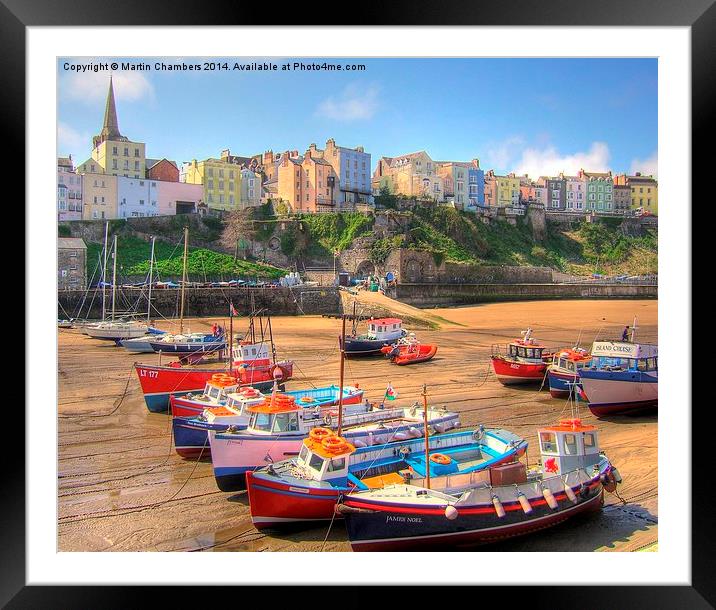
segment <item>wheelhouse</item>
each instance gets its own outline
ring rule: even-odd
[[[368,324],[368,335],[376,339],[386,339],[398,338],[403,334],[402,325],[402,320],[395,318],[383,318],[371,320]]]
[[[585,425],[579,419],[573,418],[571,419],[562,419],[557,426],[546,427],[538,430],[539,445],[543,468],[546,475],[552,474],[559,475],[581,468],[585,468],[598,463],[600,451],[598,439],[598,432],[595,426]]]
[[[658,347],[654,345],[646,345],[623,342],[595,342],[592,349],[592,360],[590,368],[603,370],[622,371],[638,371],[645,372],[658,370]]]
[[[346,480],[348,475],[349,458],[356,448],[346,442],[344,450],[336,452],[329,452],[319,442],[309,438],[305,439],[296,461],[298,466],[304,468],[312,479],[322,481]]]
[[[573,373],[577,373],[578,371],[591,363],[591,356],[584,350],[566,350],[554,354],[552,364],[554,368],[567,372]]]
[[[265,342],[258,343],[244,342],[240,342],[232,347],[232,353],[233,359],[238,362],[261,363],[256,361],[264,361],[268,362],[270,360],[268,344]]]
[[[518,360],[533,361],[542,361],[542,357],[544,349],[544,346],[536,345],[525,345],[519,342],[509,344],[508,351],[508,357]]]

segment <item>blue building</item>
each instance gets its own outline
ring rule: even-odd
[[[470,206],[485,206],[485,188],[484,171],[479,166],[479,159],[473,159],[468,170],[468,193]]]

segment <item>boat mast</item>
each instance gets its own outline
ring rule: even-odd
[[[428,416],[427,393],[426,384],[423,384],[423,390],[422,394],[423,398],[424,414],[424,426],[425,448],[425,456],[426,488],[430,490],[430,475],[429,452],[429,439]]]
[[[233,305],[233,301],[230,301],[230,318],[229,341],[228,347],[229,363],[229,372],[232,373],[233,371],[233,352],[232,354],[233,346],[233,312],[234,308]]]
[[[183,267],[181,289],[180,323],[179,334],[183,334],[184,303],[185,299],[185,291],[187,267],[188,238],[188,227],[185,227],[184,232],[184,246]]]
[[[148,299],[147,318],[147,325],[149,326],[150,322],[151,312],[151,298],[153,278],[154,249],[155,247],[155,238],[156,237],[152,236],[151,247],[150,263],[149,278]]]
[[[273,341],[271,321],[270,315],[267,315],[267,325],[272,352],[272,356],[273,364],[277,363],[276,362],[276,351],[275,346]]]
[[[108,253],[107,249],[108,245],[108,221],[105,224],[104,246],[103,255],[102,280],[102,321],[104,321],[106,316],[106,277],[107,257]]]
[[[340,342],[340,365],[339,388],[338,417],[337,430],[337,435],[341,436],[343,417],[343,393],[345,357],[345,343],[346,321],[346,315],[342,314],[342,328]]]
[[[113,256],[113,271],[112,294],[112,322],[115,318],[115,311],[116,289],[116,277],[117,255],[117,236],[115,233],[114,237]]]

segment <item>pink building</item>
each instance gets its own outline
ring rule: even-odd
[[[157,181],[158,195],[158,215],[172,215],[196,212],[198,203],[202,200],[203,194],[203,185],[169,181]]]

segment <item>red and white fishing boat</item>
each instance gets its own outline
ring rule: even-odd
[[[152,412],[166,411],[169,407],[170,395],[178,396],[193,393],[201,393],[209,380],[219,373],[232,376],[238,386],[252,386],[260,390],[270,391],[275,381],[282,383],[293,377],[293,362],[289,360],[276,361],[272,337],[257,336],[252,332],[253,321],[246,339],[234,344],[232,351],[233,362],[229,368],[201,368],[189,366],[183,366],[178,361],[165,366],[134,363],[147,407]]]
[[[506,385],[537,383],[543,381],[548,366],[552,360],[553,354],[547,347],[532,338],[532,328],[522,332],[523,337],[509,343],[505,354],[501,345],[492,345],[492,355],[491,359],[494,372],[500,382]]]

